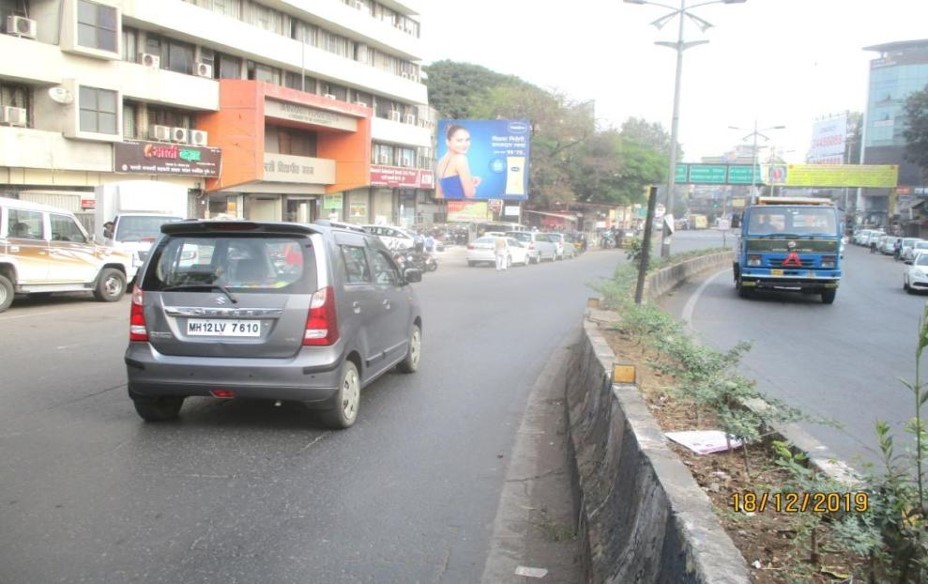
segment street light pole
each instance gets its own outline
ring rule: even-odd
[[[752,169],[751,196],[756,198],[757,188],[758,152],[758,136],[762,137],[766,140],[769,140],[769,137],[762,133],[770,130],[781,129],[785,129],[787,126],[781,125],[758,129],[758,120],[755,118],[752,132],[743,138],[753,137],[752,148]],[[742,131],[746,129],[734,126],[729,126],[729,129],[740,130]]]
[[[743,3],[747,0],[711,0],[687,6],[685,0],[680,0],[680,8],[649,0],[623,0],[627,3],[659,6],[672,11],[650,23],[659,29],[675,17],[679,17],[678,33],[676,42],[658,41],[655,44],[671,48],[676,51],[676,63],[670,145],[670,158],[667,182],[667,212],[672,217],[675,205],[675,178],[678,159],[678,147],[679,109],[680,105],[683,53],[688,48],[710,42],[706,40],[684,42],[684,23],[685,17],[691,19],[704,31],[713,25],[709,22],[688,12],[688,10],[706,5],[719,3],[730,4]],[[666,226],[662,232],[661,257],[666,258],[670,256],[671,235]]]

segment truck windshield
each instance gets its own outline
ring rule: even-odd
[[[804,235],[837,236],[837,223],[835,209],[827,207],[797,206],[795,207],[761,207],[752,209],[747,226],[748,235],[775,235],[780,233],[794,237]]]
[[[124,242],[147,241],[152,241],[160,235],[160,228],[164,223],[183,220],[181,217],[161,216],[136,216],[126,215],[119,218],[114,236],[114,240]]]

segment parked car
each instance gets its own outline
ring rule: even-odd
[[[553,232],[540,234],[542,237],[555,244],[556,250],[556,260],[562,260],[566,258],[573,258],[576,254],[576,250],[573,245],[568,243],[566,236],[562,233]]]
[[[910,266],[905,269],[903,275],[903,289],[907,292],[911,293],[928,290],[928,253],[919,253],[914,258]]]
[[[495,246],[497,238],[502,236],[483,236],[476,239],[467,246],[466,258],[469,266],[473,267],[481,263],[488,263],[496,266]],[[507,258],[507,267],[517,264],[525,266],[529,265],[529,251],[528,247],[518,240],[512,237],[506,237],[509,249],[509,254]]]
[[[912,247],[916,242],[923,241],[919,238],[911,237],[903,237],[901,247],[900,253],[897,259],[903,260],[905,255],[907,251],[911,254]]]
[[[363,225],[362,228],[368,232],[377,235],[389,250],[393,250],[413,248],[415,243],[415,235],[411,232],[405,229],[399,227],[383,225]]]
[[[9,308],[16,294],[42,294],[60,292],[89,291],[98,301],[111,302],[121,299],[127,290],[127,282],[135,277],[136,267],[131,253],[96,244],[72,212],[41,204],[0,197],[0,312]]]
[[[894,255],[894,244],[899,237],[892,235],[883,234],[877,241],[877,250],[884,255]]]
[[[504,233],[503,236],[513,238],[521,242],[526,247],[530,263],[538,263],[541,258],[541,251],[537,242],[538,233],[532,231],[521,230],[517,231],[509,231]]]
[[[868,241],[869,235],[874,231],[870,229],[859,229],[854,232],[852,238],[852,242],[857,245],[866,246]]]
[[[880,238],[884,236],[885,232],[881,230],[871,230],[867,235],[864,244],[865,247],[870,247],[879,243]]]
[[[557,256],[557,249],[555,244],[540,233],[536,231],[509,231],[505,232],[505,236],[515,238],[521,242],[528,248],[530,256],[531,263],[538,263],[543,260],[547,259],[551,261],[555,260]]]
[[[148,422],[176,418],[186,397],[242,398],[302,402],[320,410],[320,418],[328,427],[345,428],[355,423],[361,402],[361,389],[395,367],[410,373],[418,370],[421,350],[422,316],[412,283],[422,281],[419,269],[400,270],[380,238],[361,229],[325,224],[269,223],[238,221],[194,221],[166,224],[140,272],[132,297],[127,352],[128,392],[139,415]],[[181,260],[192,247],[198,251],[194,264]]]
[[[902,255],[902,260],[907,264],[911,264],[915,255],[928,251],[928,240],[917,240],[909,248],[903,248]]]

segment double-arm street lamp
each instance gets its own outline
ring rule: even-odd
[[[745,135],[742,140],[753,137],[752,150],[752,172],[751,195],[752,197],[756,196],[757,186],[756,188],[757,180],[756,182],[758,167],[758,137],[762,137],[766,141],[770,138],[763,133],[771,130],[786,129],[784,125],[771,126],[766,128],[758,128],[757,120],[755,118],[753,129],[750,134]],[[729,125],[729,129],[747,131],[748,129]]]
[[[676,67],[670,145],[670,163],[667,182],[667,212],[672,214],[674,209],[674,194],[676,169],[678,153],[677,149],[683,53],[688,48],[709,42],[706,40],[684,42],[684,22],[687,17],[698,25],[703,32],[713,25],[709,22],[689,12],[692,9],[712,4],[732,4],[743,3],[747,0],[713,0],[687,5],[686,0],[680,0],[678,8],[671,5],[649,0],[623,0],[627,3],[653,5],[668,9],[672,11],[650,23],[659,29],[675,18],[679,17],[678,35],[676,42],[658,41],[655,44],[672,48],[676,51]],[[670,237],[666,228],[662,234],[661,257],[670,257]]]

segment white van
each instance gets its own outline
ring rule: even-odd
[[[127,283],[136,276],[131,254],[96,244],[88,234],[72,212],[41,204],[0,197],[0,313],[10,307],[16,294],[90,291],[98,301],[112,302],[118,300],[125,294]]]

